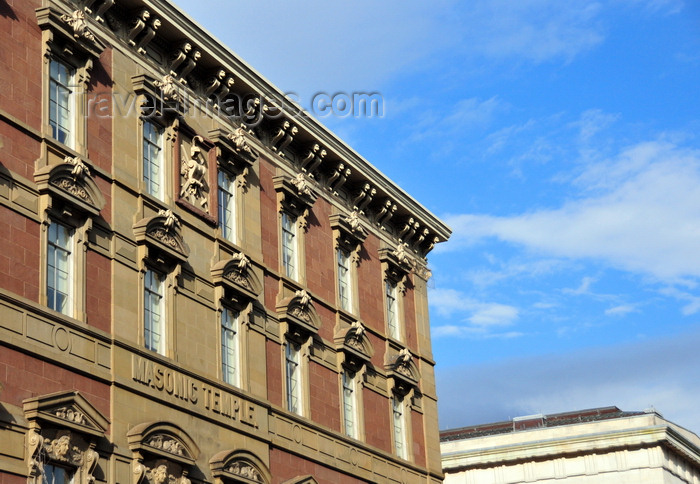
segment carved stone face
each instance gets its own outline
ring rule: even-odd
[[[166,482],[168,478],[167,468],[165,464],[161,464],[152,471],[152,476],[153,484],[162,484]]]
[[[70,449],[70,437],[67,435],[63,435],[54,442],[53,447],[55,456],[60,459],[65,459]]]

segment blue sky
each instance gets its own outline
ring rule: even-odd
[[[319,119],[420,202],[454,228],[453,238],[431,253],[431,321],[437,370],[440,422],[443,429],[502,420],[527,414],[561,412],[612,404],[629,411],[654,407],[666,417],[698,433],[700,429],[700,234],[700,3],[688,0],[472,0],[319,2],[230,1],[176,0],[178,5],[272,82],[309,109],[314,92],[380,92],[385,100],[383,117],[326,116]]]

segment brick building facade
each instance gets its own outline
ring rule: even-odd
[[[165,0],[0,0],[0,293],[0,484],[106,484],[440,482],[442,478],[427,300],[427,253],[451,234],[447,227],[316,121],[303,113],[276,89]]]

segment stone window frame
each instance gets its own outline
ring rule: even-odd
[[[348,258],[348,265],[349,273],[348,277],[349,301],[349,307],[344,308],[341,300],[339,264],[334,264],[335,268],[336,302],[340,310],[350,314],[359,314],[359,283],[357,269],[361,260],[360,253],[362,249],[362,245],[366,238],[368,233],[360,221],[359,213],[354,211],[349,214],[335,214],[330,217],[330,224],[333,231],[335,255],[338,260],[340,250],[347,254]]]
[[[217,190],[218,188],[218,174],[223,173],[234,183],[233,200],[233,237],[228,237],[223,233],[221,217],[220,200],[218,193],[216,198],[217,208],[216,212],[217,218],[218,238],[234,246],[243,244],[245,236],[245,195],[249,189],[248,176],[259,156],[259,152],[254,148],[250,131],[241,126],[231,132],[220,128],[212,129],[208,134],[209,139],[214,143],[216,160],[217,176]]]
[[[94,35],[90,25],[92,21],[81,9],[66,13],[51,7],[43,7],[36,10],[37,21],[42,33],[42,48],[44,59],[42,67],[42,137],[51,143],[66,147],[75,154],[87,155],[87,94],[93,66],[107,46]],[[50,122],[50,65],[52,60],[62,63],[74,70],[74,83],[76,90],[73,95],[75,111],[72,115],[75,131],[73,141],[66,145],[53,137]]]
[[[294,177],[282,175],[273,177],[273,183],[277,194],[278,210],[278,225],[279,269],[282,277],[300,284],[305,284],[306,276],[305,234],[308,227],[308,219],[310,211],[318,196],[311,187],[311,182],[305,174],[299,173]],[[283,239],[282,222],[283,214],[293,219],[296,230],[295,239],[297,269],[294,277],[288,277],[283,264]]]
[[[242,252],[235,252],[231,258],[219,261],[211,267],[211,274],[215,289],[215,298],[217,302],[217,324],[218,330],[217,340],[219,349],[223,348],[221,325],[223,311],[230,310],[237,312],[238,316],[239,377],[237,387],[243,389],[249,389],[250,381],[248,373],[249,367],[247,360],[244,355],[248,355],[250,323],[256,301],[264,289],[261,280],[252,264],[251,260]],[[223,360],[221,351],[218,351],[218,366],[219,377],[223,380]]]
[[[340,330],[336,332],[334,339],[337,353],[337,364],[340,371],[338,376],[341,407],[340,415],[344,433],[345,432],[344,419],[344,410],[341,405],[344,401],[343,388],[343,374],[348,371],[355,375],[357,430],[356,435],[352,437],[358,440],[365,440],[364,413],[364,401],[363,396],[366,373],[371,370],[372,366],[371,360],[374,354],[374,349],[368,337],[364,324],[359,320],[349,323],[341,318]]]
[[[283,372],[282,385],[285,398],[285,407],[288,411],[287,398],[289,391],[287,381],[286,350],[288,343],[297,346],[299,355],[300,389],[301,407],[298,415],[305,416],[310,416],[310,388],[308,374],[312,347],[321,325],[321,320],[314,306],[312,297],[307,291],[302,289],[283,299],[277,304],[277,310],[283,342],[280,355]]]
[[[214,455],[209,462],[211,473],[213,477],[213,484],[268,484],[272,482],[272,474],[262,460],[253,453],[243,449],[221,451]]]
[[[182,235],[180,218],[169,209],[160,211],[155,215],[142,219],[134,224],[133,228],[137,246],[138,274],[139,280],[138,303],[139,317],[138,344],[145,348],[145,278],[148,271],[153,271],[163,276],[164,296],[164,338],[162,352],[156,353],[168,357],[174,357],[176,345],[174,323],[177,319],[176,310],[177,305],[176,301],[182,268],[188,257],[190,250]]]
[[[398,394],[392,392],[389,399],[390,403],[392,435],[392,451],[398,457],[405,460],[411,460],[412,454],[409,450],[409,446],[412,439],[410,412],[411,412],[410,403],[410,399],[405,395]],[[401,411],[399,419],[402,426],[400,435],[396,432],[400,429],[396,425],[397,407]],[[397,442],[400,438],[401,442]]]
[[[407,246],[403,243],[399,243],[396,248],[386,247],[379,250],[379,257],[381,264],[383,277],[382,282],[383,286],[384,316],[387,339],[402,344],[406,337],[406,333],[404,313],[404,297],[406,292],[408,280],[408,275],[412,269],[411,261],[407,254]],[[395,310],[396,318],[397,334],[392,335],[389,325],[390,317],[389,319],[387,293],[390,288],[394,292],[396,304]]]
[[[192,484],[188,477],[200,454],[200,450],[194,441],[186,432],[176,425],[169,422],[158,421],[139,424],[131,428],[127,433],[128,446],[132,453],[132,484]]]
[[[26,454],[28,484],[39,484],[43,483],[44,467],[46,463],[68,470],[72,475],[71,484],[92,484],[100,456],[97,450],[105,439],[105,434],[109,426],[109,420],[96,409],[77,391],[66,391],[30,398],[23,401],[23,411],[28,424],[26,444]]]
[[[72,299],[72,310],[66,316],[85,322],[87,318],[86,313],[86,254],[89,245],[88,234],[92,227],[94,220],[98,218],[106,202],[92,175],[94,169],[88,161],[79,156],[73,157],[62,151],[51,149],[46,151],[46,157],[49,163],[35,172],[34,177],[39,193],[39,214],[41,226],[40,236],[41,252],[40,283],[39,300],[42,305],[48,306],[48,263],[49,231],[52,224],[60,224],[72,231],[72,279],[71,283]]]
[[[158,206],[172,204],[176,198],[173,187],[173,182],[175,175],[172,161],[175,157],[175,149],[180,127],[180,120],[185,111],[185,106],[181,99],[180,87],[169,81],[167,75],[160,81],[146,74],[131,76],[132,88],[137,98],[137,105],[140,112],[137,118],[137,128],[139,143],[137,148],[138,158],[138,164],[137,169],[140,194],[158,202]],[[162,188],[160,196],[152,195],[145,185],[144,161],[145,157],[144,149],[145,133],[144,128],[147,121],[159,129],[162,146],[161,150]]]

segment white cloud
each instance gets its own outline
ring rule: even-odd
[[[491,302],[481,302],[467,296],[461,292],[453,289],[431,289],[430,294],[430,305],[442,316],[456,320],[464,324],[452,324],[433,327],[433,337],[447,336],[510,337],[520,336],[520,333],[510,332],[499,332],[498,329],[512,325],[519,318],[519,311],[516,307],[504,304]]]
[[[638,308],[633,305],[626,304],[620,305],[605,310],[605,315],[619,316],[623,316],[635,312],[639,312]]]
[[[495,238],[524,247],[535,253],[548,257],[585,258],[601,260],[617,268],[671,281],[687,276],[700,277],[700,260],[697,256],[697,249],[700,245],[700,151],[687,149],[665,142],[647,142],[631,147],[612,160],[589,167],[575,182],[582,193],[580,197],[565,203],[560,207],[511,216],[498,216],[467,214],[446,217],[447,223],[453,227],[454,235],[445,250],[454,250],[465,244],[475,244],[487,238]]]

